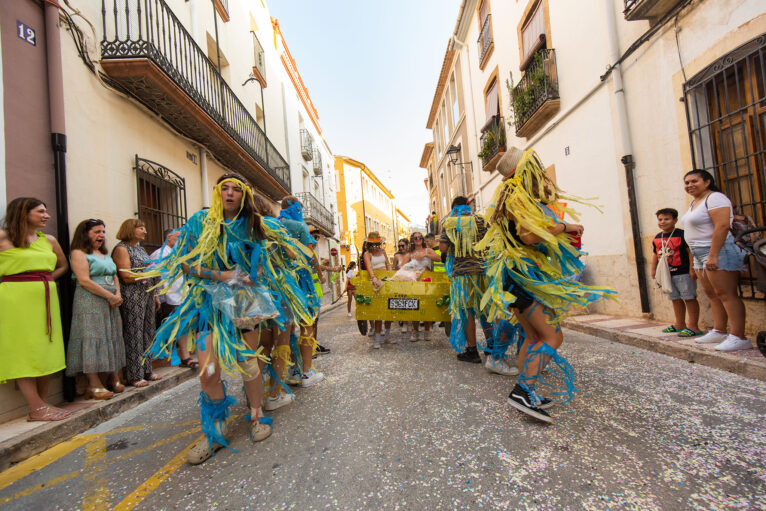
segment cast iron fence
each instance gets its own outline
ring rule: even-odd
[[[493,41],[491,30],[491,16],[489,13],[483,23],[481,31],[479,37],[477,41],[478,45],[478,50],[480,57],[479,62],[482,62],[488,51]]]
[[[303,207],[304,217],[307,221],[311,221],[324,229],[331,234],[334,230],[333,216],[331,212],[325,208],[319,200],[312,194],[308,192],[302,192],[295,195],[300,201]]]
[[[187,219],[187,209],[185,189],[185,179],[171,170],[158,163],[136,156],[134,169],[136,173],[137,189],[138,216],[145,224],[147,235],[143,245],[149,254],[164,244],[164,231],[168,229],[175,229],[183,226]]]

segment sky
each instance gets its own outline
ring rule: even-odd
[[[460,0],[388,0],[384,2],[364,0],[272,0],[267,2],[271,16],[279,20],[281,30],[317,110],[324,137],[334,154],[348,156],[366,164],[394,194],[398,207],[417,225],[423,225],[429,208],[425,184],[426,170],[418,167],[424,144],[431,141],[431,132],[425,127],[447,44],[456,23]]]

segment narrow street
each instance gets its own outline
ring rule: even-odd
[[[402,342],[374,352],[341,307],[320,320],[320,341],[333,350],[317,362],[327,379],[313,388],[296,390],[299,402],[273,412],[275,433],[266,441],[252,445],[247,435],[244,400],[239,384],[230,381],[238,400],[232,446],[240,452],[222,450],[205,464],[194,467],[185,464],[185,449],[199,437],[198,384],[194,380],[0,474],[0,505],[5,510],[54,509],[457,509],[496,508],[523,509],[677,509],[766,509],[766,384],[578,333],[568,332],[562,352],[576,368],[579,396],[566,407],[551,410],[557,422],[549,427],[520,416],[505,401],[513,380],[456,360],[443,334],[428,342]]]

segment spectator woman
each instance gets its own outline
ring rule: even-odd
[[[397,252],[395,252],[392,258],[393,266],[392,270],[399,270],[403,264],[407,263],[406,259],[409,257],[410,249],[410,241],[405,238],[403,238],[398,241],[397,246]]]
[[[108,253],[105,243],[105,223],[98,219],[90,219],[81,222],[76,228],[71,245],[70,259],[73,276],[77,283],[74,297],[70,338],[67,350],[67,375],[74,376],[78,373],[84,373],[88,381],[85,399],[109,399],[116,393],[121,393],[126,388],[120,382],[118,373],[125,365],[125,351],[119,307],[123,302],[117,277],[117,267]],[[107,373],[107,382],[101,380],[99,373]],[[113,391],[104,388],[106,383]]]
[[[66,259],[55,237],[41,233],[50,217],[45,204],[37,198],[16,198],[7,205],[4,228],[0,230],[0,354],[0,383],[14,378],[29,407],[28,421],[57,421],[68,417],[70,413],[47,403],[49,375],[65,369],[65,356],[58,298],[55,280],[67,271]]]
[[[378,232],[374,231],[369,233],[366,242],[367,251],[363,255],[364,266],[369,273],[373,286],[376,291],[382,287],[383,283],[381,279],[376,275],[376,271],[386,270],[390,270],[390,265],[388,257],[382,247],[382,238]],[[374,335],[373,349],[378,349],[382,347],[381,330],[383,325],[383,321],[373,321]],[[385,325],[386,329],[385,336],[387,342],[390,338],[390,322],[387,321]]]
[[[687,212],[682,219],[684,226],[685,237],[693,256],[693,267],[710,302],[713,315],[714,328],[705,335],[695,340],[699,343],[715,343],[717,351],[734,351],[752,348],[751,342],[745,337],[745,307],[737,292],[737,287],[740,271],[745,269],[744,260],[744,252],[735,245],[730,229],[733,218],[732,202],[718,189],[711,174],[703,170],[692,170],[684,176],[685,191],[694,198]],[[732,328],[727,336],[727,323]]]
[[[356,266],[357,266],[355,261],[351,261],[348,266],[346,271],[347,293],[348,302],[347,305],[348,317],[351,318],[352,316],[351,312],[352,304],[356,296],[356,287],[351,283],[351,279],[355,277],[357,273],[356,270]]]
[[[154,284],[154,279],[137,280],[131,273],[139,271],[148,266],[149,256],[140,243],[145,240],[147,232],[144,223],[137,219],[128,219],[123,222],[118,231],[117,237],[120,241],[113,250],[112,256],[117,267],[119,279],[122,285],[123,302],[120,308],[123,326],[123,334],[126,356],[125,376],[129,384],[135,387],[146,387],[149,381],[155,381],[162,378],[152,372],[152,359],[146,352],[152,344],[155,331],[155,312],[161,307],[157,293],[147,291]]]

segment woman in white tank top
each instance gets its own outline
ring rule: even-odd
[[[363,256],[364,263],[376,290],[380,288],[383,284],[379,277],[375,272],[377,270],[390,270],[390,265],[384,250],[382,248],[382,239],[377,231],[369,232],[366,243],[367,249]],[[373,348],[378,349],[382,347],[381,330],[383,325],[383,321],[374,321],[372,322],[375,333],[374,338]],[[385,342],[393,344],[397,342],[390,337],[390,331],[391,321],[385,322]]]
[[[442,259],[432,249],[427,247],[423,233],[416,232],[411,235],[410,242],[410,250],[401,263],[416,262],[423,271],[432,271],[434,261],[439,261]],[[412,322],[412,332],[410,340],[413,342],[420,341],[419,322]],[[430,340],[430,336],[431,322],[424,322],[423,340]]]

